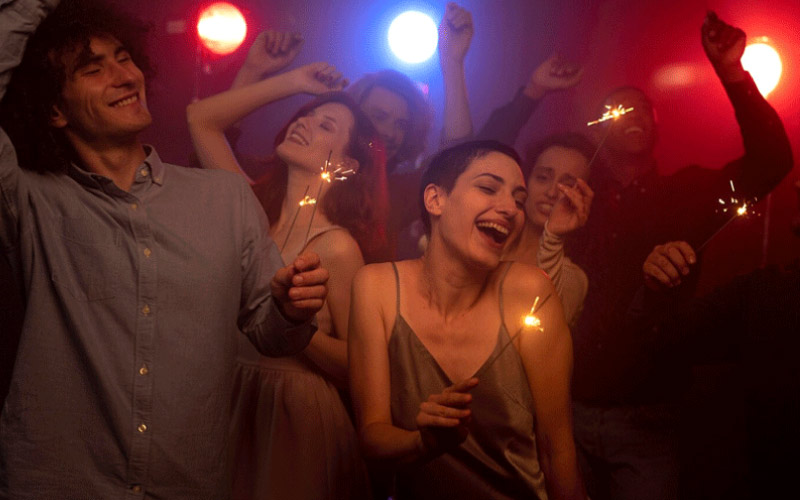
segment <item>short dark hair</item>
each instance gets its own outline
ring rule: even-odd
[[[518,165],[522,164],[521,158],[513,147],[494,140],[476,140],[462,143],[439,152],[431,158],[422,176],[418,198],[420,205],[421,215],[427,234],[431,232],[431,223],[430,216],[425,206],[424,193],[427,186],[431,184],[437,185],[449,193],[453,188],[457,180],[473,161],[492,152],[497,152],[512,158]]]
[[[581,133],[573,132],[564,132],[550,135],[535,143],[528,148],[522,168],[526,183],[530,176],[534,166],[539,157],[548,149],[552,147],[557,146],[576,151],[584,157],[588,164],[595,155],[597,147],[590,139]],[[598,165],[599,158],[595,158],[594,165]]]
[[[43,172],[64,172],[71,161],[75,159],[73,150],[61,130],[51,126],[50,121],[53,106],[59,103],[67,76],[66,57],[77,51],[79,57],[91,51],[90,47],[91,39],[99,37],[112,37],[120,41],[129,52],[133,60],[146,76],[151,75],[151,67],[145,53],[146,35],[149,29],[144,23],[97,0],[71,0],[62,2],[41,24],[29,41],[20,65],[14,72],[5,97],[0,104],[0,125],[7,132],[15,147],[20,167]]]
[[[397,152],[395,158],[391,159],[391,164],[387,164],[387,170],[391,173],[397,165],[409,161],[414,161],[424,152],[433,114],[431,107],[422,93],[413,81],[407,76],[395,70],[386,69],[377,72],[364,75],[347,88],[347,92],[352,95],[358,104],[362,105],[372,90],[376,87],[380,87],[390,91],[402,97],[407,102],[410,118],[410,124],[403,143]]]

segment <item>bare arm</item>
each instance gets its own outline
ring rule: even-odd
[[[309,248],[320,255],[322,265],[329,273],[327,302],[326,307],[329,317],[329,321],[318,320],[320,327],[303,353],[329,377],[337,387],[347,389],[348,380],[347,339],[352,285],[355,274],[364,264],[363,257],[355,240],[344,230],[329,231],[313,241]]]
[[[536,437],[539,460],[545,475],[549,497],[555,499],[586,499],[579,472],[572,428],[570,385],[572,369],[572,341],[565,322],[561,304],[552,286],[533,268],[515,263],[515,273],[509,273],[507,280],[512,285],[506,287],[504,293],[507,299],[516,302],[515,307],[508,309],[512,316],[506,319],[508,325],[521,326],[522,319],[530,306],[521,302],[520,298],[544,297],[554,294],[537,313],[542,325],[542,331],[533,329],[524,331],[520,336],[519,349],[533,398],[536,418]]]
[[[189,129],[195,149],[202,166],[206,168],[218,168],[237,173],[241,172],[239,164],[224,134],[226,129],[262,106],[283,98],[300,93],[318,94],[332,90],[339,90],[345,86],[346,82],[334,67],[324,62],[310,64],[241,88],[226,91],[191,104],[187,108],[187,118]]]
[[[471,14],[466,10],[451,1],[447,5],[445,15],[439,27],[439,46],[440,62],[444,83],[445,100],[444,105],[444,120],[442,138],[442,143],[446,144],[452,141],[471,136],[473,131],[464,71],[464,59],[469,48],[474,29]]]

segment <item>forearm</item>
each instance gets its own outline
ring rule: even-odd
[[[791,147],[783,125],[779,116],[766,100],[762,97],[749,74],[745,73],[745,79],[738,81],[723,81],[726,92],[734,108],[736,118],[740,128],[745,154],[739,161],[733,162],[726,167],[725,175],[735,181],[736,190],[748,198],[763,197],[770,191],[791,171],[793,164]]]
[[[187,109],[187,118],[190,129],[201,130],[207,130],[220,133],[254,111],[267,104],[301,92],[301,90],[290,73],[285,73],[239,88],[229,90],[190,104]]]
[[[287,319],[279,309],[275,298],[269,297],[266,302],[259,307],[260,314],[254,314],[250,321],[239,325],[241,330],[261,354],[271,357],[278,357],[299,354],[309,343],[316,330],[316,326],[310,321],[298,324]]]
[[[586,496],[578,468],[577,461],[577,457],[573,446],[571,450],[565,450],[552,454],[542,453],[542,468],[545,476],[549,498],[555,500],[559,499],[568,500],[585,500]]]
[[[540,101],[532,99],[524,94],[521,88],[512,100],[507,104],[494,110],[484,126],[476,135],[475,139],[493,139],[511,145],[515,143],[520,131],[527,122],[537,107]]]
[[[348,385],[348,373],[347,342],[343,340],[337,339],[323,332],[318,330],[313,336],[307,347],[303,352],[337,387],[343,389],[347,389]]]
[[[377,422],[364,426],[359,433],[363,452],[366,458],[373,460],[387,461],[397,465],[411,463],[424,457],[425,453],[420,431],[410,431],[396,427],[387,423]]]
[[[463,62],[442,61],[445,100],[442,139],[442,144],[446,144],[452,141],[472,136],[473,130],[465,78]]]

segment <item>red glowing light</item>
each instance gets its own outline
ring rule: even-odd
[[[769,43],[766,37],[755,38],[755,42],[747,46],[741,59],[744,69],[750,73],[762,95],[766,98],[779,83],[783,67],[781,59],[777,51]]]
[[[201,11],[198,19],[197,32],[204,46],[212,53],[220,55],[227,55],[237,50],[245,39],[247,32],[247,26],[244,16],[236,6],[226,2],[218,2],[210,5]]]

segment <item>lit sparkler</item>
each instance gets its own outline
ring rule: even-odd
[[[732,193],[728,202],[722,198],[718,198],[719,205],[722,205],[721,213],[726,213],[731,212],[733,215],[708,238],[698,247],[696,251],[699,252],[703,250],[718,234],[737,218],[750,215],[751,204],[746,200],[741,201],[737,198],[734,184],[732,180],[730,180],[731,192]],[[757,201],[755,198],[753,202]]]
[[[611,120],[612,122],[607,128],[605,133],[599,143],[592,157],[588,163],[587,168],[590,168],[598,156],[601,149],[610,134],[611,128],[618,119],[624,115],[633,111],[634,111],[634,107],[625,108],[621,103],[615,107],[605,105],[606,110],[600,118],[596,120],[587,123],[587,126],[591,126]]]
[[[351,160],[346,159],[341,163],[337,164],[336,168],[332,168],[331,155],[332,157],[332,149],[321,170],[320,175],[321,181],[317,193],[316,198],[312,198],[313,202],[307,203],[314,205],[306,234],[304,239],[303,248],[307,244],[317,207],[317,201],[320,198],[323,187],[326,183],[330,184],[334,181],[345,181],[352,175],[356,173],[356,169],[352,165]]]
[[[292,231],[301,209],[305,206],[312,204],[316,204],[316,199],[308,197],[308,192],[310,188],[310,185],[307,185],[305,190],[303,199],[299,202],[298,207],[295,212],[294,216],[290,225],[285,239],[280,250],[282,254],[287,244]]]
[[[540,296],[536,297],[529,313],[523,317],[523,324],[519,329],[499,351],[495,357],[487,365],[487,367],[492,365],[509,346],[526,330],[536,330],[540,332],[544,331],[541,320],[535,313],[545,304],[552,294],[549,294],[539,303]]]
[[[621,104],[615,108],[609,105],[605,105],[606,110],[600,118],[596,120],[587,123],[587,126],[592,126],[610,120],[615,120],[624,115],[634,110],[633,107],[626,108]]]

